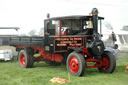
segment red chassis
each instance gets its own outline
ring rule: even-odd
[[[60,54],[56,54],[46,53],[44,49],[44,47],[32,47],[30,48],[34,49],[34,53],[38,51],[39,55],[34,57],[34,61],[37,62],[44,61],[48,62],[46,61],[53,61],[61,63],[63,60],[64,58],[65,57]],[[108,68],[109,64],[109,60],[107,58],[103,58],[102,60],[92,58],[94,57],[92,56],[91,55],[86,48],[84,48],[82,54],[84,57],[86,53],[87,56],[90,56],[90,58],[85,59],[85,61],[87,65],[86,64],[86,68],[99,68],[103,66],[105,66],[104,70],[105,69]],[[90,66],[87,64],[88,62],[95,62],[97,63],[92,66]],[[26,48],[29,46],[16,46],[16,48]],[[25,61],[24,59],[24,61],[20,61],[21,64],[26,62]],[[20,57],[24,58],[22,56],[22,55]]]

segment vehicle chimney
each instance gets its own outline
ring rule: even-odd
[[[98,9],[97,8],[93,8],[92,13],[92,20],[93,26],[94,32],[93,30],[94,35],[97,34],[98,34]]]

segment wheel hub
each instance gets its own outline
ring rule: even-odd
[[[110,62],[108,58],[106,57],[104,57],[103,59],[103,63],[102,67],[103,65],[103,70],[107,70],[109,68]]]
[[[71,72],[74,73],[78,72],[79,68],[79,63],[77,59],[78,58],[72,57],[69,61],[69,67]]]
[[[25,64],[25,56],[26,55],[22,54],[20,56],[20,63],[23,67]]]

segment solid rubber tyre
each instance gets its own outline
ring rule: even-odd
[[[69,54],[66,62],[67,69],[70,74],[76,76],[83,76],[83,75],[85,71],[86,65],[85,67],[86,63],[85,65],[85,60],[83,56],[82,55],[82,54],[75,52],[73,52]]]
[[[115,59],[115,56],[111,52],[104,52],[103,55],[101,56],[101,59],[102,59],[103,63],[106,63],[103,61],[110,62],[108,63],[108,66],[105,66],[105,64],[102,67],[98,68],[100,72],[104,72],[104,73],[113,73],[116,67],[116,59]],[[107,65],[107,64],[106,65]]]
[[[19,56],[18,60],[21,67],[25,68],[29,68],[33,67],[34,60],[33,53],[32,49],[30,48],[24,48],[24,50],[20,50],[19,55]]]

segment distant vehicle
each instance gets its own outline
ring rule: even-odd
[[[117,40],[116,44],[120,45],[119,46],[119,48],[118,49],[122,52],[128,52],[128,31],[119,30],[121,31],[117,32],[116,33]]]
[[[102,40],[104,41],[105,45],[109,47],[113,47],[114,49],[117,48],[118,48],[119,51],[117,52],[121,51],[119,52],[128,52],[128,31],[120,30],[116,29],[118,30],[114,30],[115,38],[116,36],[116,41],[113,40],[112,34],[112,30],[107,30],[103,31],[103,35]]]
[[[8,61],[12,61],[13,57],[12,55],[12,51],[9,49],[5,49],[7,50],[0,50],[0,60]]]
[[[103,33],[103,35],[102,39],[104,43],[105,47],[106,45],[106,50],[108,50],[112,52],[114,56],[115,54],[116,58],[118,57],[119,49],[118,48],[118,44],[116,43],[117,41],[116,35],[113,31],[109,31],[111,32],[108,32],[108,34]]]
[[[6,37],[11,36],[9,37],[14,37],[15,35],[15,37],[19,35],[18,30],[21,28],[17,27],[0,27],[0,37],[4,39]],[[19,53],[15,51],[11,51],[13,50],[8,46],[6,50],[5,51],[5,47],[2,51],[0,51],[1,52],[0,56],[1,54],[0,60],[6,60],[4,61],[8,60],[12,60],[12,58],[8,56],[11,55],[13,58],[13,56],[17,56],[18,54]],[[5,41],[4,43],[6,44],[8,42]],[[1,38],[0,41],[1,42],[2,42]]]

